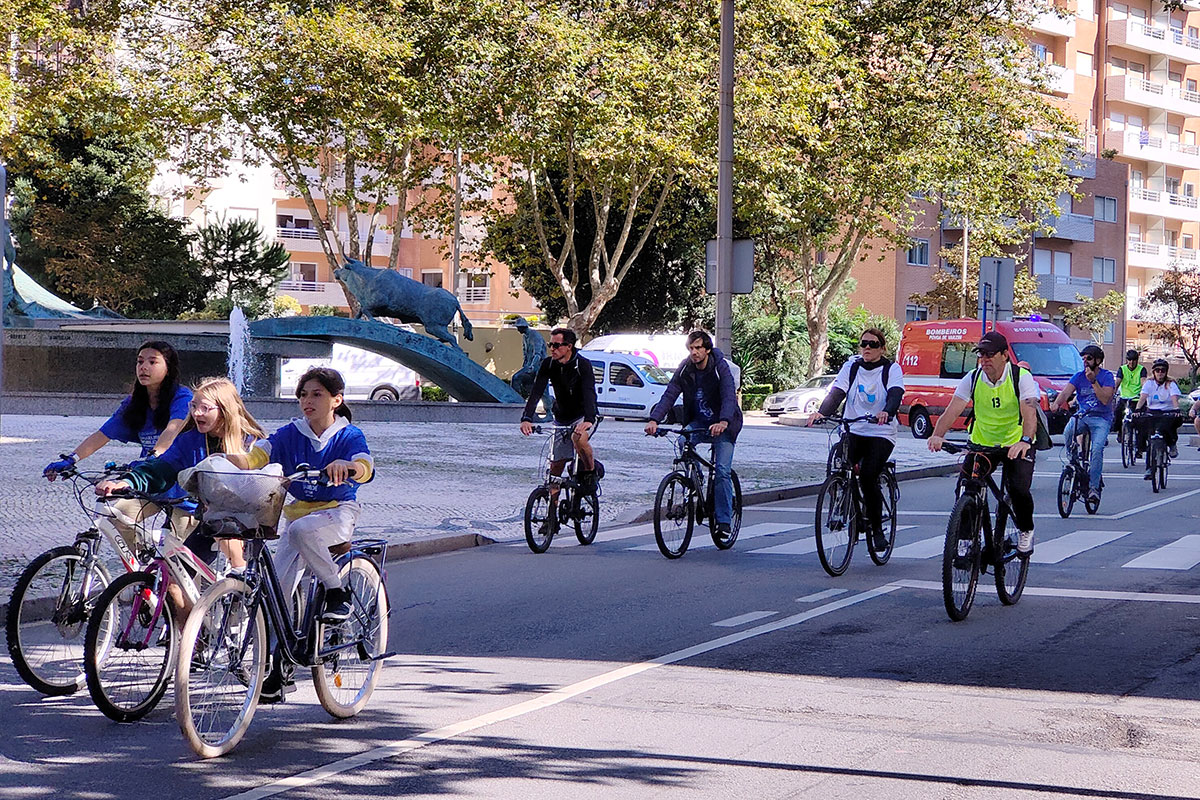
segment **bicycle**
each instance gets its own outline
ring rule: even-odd
[[[19,576],[10,595],[6,618],[6,636],[7,646],[17,672],[28,685],[47,696],[70,695],[84,686],[83,639],[89,618],[100,594],[112,583],[111,574],[101,558],[100,548],[102,537],[109,542],[127,572],[141,570],[140,552],[160,535],[160,530],[151,526],[150,519],[134,524],[136,552],[126,542],[101,504],[84,503],[84,493],[94,500],[91,487],[102,481],[116,478],[128,471],[129,466],[108,462],[102,470],[82,471],[73,466],[58,472],[58,477],[70,482],[77,503],[91,524],[76,536],[73,544],[56,547],[35,557]]]
[[[285,498],[284,485],[301,480],[321,484],[324,479],[322,471],[302,469],[289,476],[248,472],[240,474],[275,479],[280,489],[265,500],[253,527],[231,517],[214,522],[215,501],[201,480],[202,523],[215,538],[243,538],[247,565],[242,575],[227,576],[210,586],[195,605],[183,629],[175,673],[175,709],[179,726],[191,748],[203,758],[227,754],[242,739],[257,709],[268,657],[269,642],[276,642],[275,656],[290,666],[310,668],[320,704],[335,718],[347,718],[358,714],[365,706],[375,687],[383,660],[395,654],[386,652],[389,605],[385,582],[386,540],[378,539],[356,540],[338,549],[337,561],[343,584],[352,594],[352,614],[344,622],[326,623],[321,618],[325,591],[317,581],[309,581],[307,593],[289,596],[282,585],[265,542],[278,537],[278,519]]]
[[[1015,541],[1005,536],[1005,528],[1012,512],[1007,489],[1008,475],[1003,476],[1004,489],[997,485],[992,474],[994,459],[1003,458],[1006,447],[965,446],[944,441],[942,449],[951,454],[966,453],[956,486],[956,500],[948,522],[942,561],[943,598],[947,613],[952,621],[965,620],[972,606],[980,573],[992,568],[998,596],[1003,605],[1015,605],[1019,600],[1028,579],[1029,557],[1017,553]],[[989,493],[996,498],[997,506],[994,525],[989,506]]]
[[[1088,515],[1098,512],[1100,497],[1092,498],[1090,485],[1089,464],[1092,443],[1090,430],[1082,424],[1083,415],[1077,412],[1072,416],[1076,423],[1077,435],[1066,438],[1063,450],[1059,457],[1063,459],[1063,466],[1058,485],[1057,499],[1059,515],[1064,519],[1069,518],[1076,500],[1083,497]],[[1104,489],[1103,478],[1098,489]]]
[[[1126,406],[1119,436],[1121,445],[1122,465],[1126,469],[1137,464],[1138,456],[1136,445],[1136,434],[1133,423],[1135,411],[1133,401]]]
[[[1171,459],[1170,453],[1160,426],[1156,425],[1154,431],[1148,439],[1146,449],[1147,469],[1150,475],[1153,493],[1158,493],[1166,487]],[[1142,411],[1134,415],[1134,420],[1159,420],[1170,419],[1178,414],[1171,412],[1160,414],[1152,414]]]
[[[672,471],[661,480],[656,495],[653,520],[656,543],[661,553],[669,560],[681,557],[689,546],[695,524],[708,520],[712,540],[717,549],[726,550],[733,546],[740,530],[742,514],[742,492],[736,471],[731,470],[733,507],[729,534],[721,534],[715,519],[715,464],[701,457],[691,436],[703,434],[701,430],[669,429],[659,427],[653,437],[675,436],[675,455]]]
[[[848,456],[848,435],[852,422],[874,422],[877,418],[871,414],[853,418],[830,416],[823,419],[837,424],[837,441],[832,445],[827,462],[828,475],[818,494],[814,523],[818,557],[823,568],[832,578],[844,574],[851,560],[860,531],[860,522],[864,519],[861,486],[859,482],[859,464],[851,465]],[[868,551],[873,562],[881,567],[888,562],[894,547],[897,523],[896,514],[900,493],[895,474],[895,462],[889,459],[880,478],[883,491],[882,522],[885,527],[887,547],[878,551],[870,533],[866,536]]]
[[[171,586],[178,586],[190,605],[194,604],[201,595],[199,585],[212,585],[219,575],[189,550],[172,530],[167,529],[160,540],[154,543],[153,556],[142,570],[127,573],[112,581],[99,596],[87,625],[84,646],[84,671],[89,692],[95,704],[109,718],[120,723],[136,721],[155,708],[165,692],[173,673],[179,624],[172,613],[168,593]],[[110,496],[113,500],[128,497],[154,502],[149,496],[127,490]]]
[[[527,500],[524,512],[524,527],[526,542],[533,553],[545,553],[560,525],[572,524],[580,545],[590,545],[594,540],[598,529],[600,488],[599,481],[603,476],[603,468],[599,461],[595,462],[595,485],[586,489],[579,482],[579,455],[577,450],[568,465],[566,475],[552,475],[549,468],[555,443],[559,437],[569,437],[574,429],[573,425],[535,425],[533,431],[538,434],[547,433],[548,438],[544,446],[541,473],[541,484],[532,491]],[[557,503],[552,506],[553,486],[559,489]],[[598,419],[591,434],[600,426]]]

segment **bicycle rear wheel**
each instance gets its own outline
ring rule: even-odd
[[[964,494],[955,503],[948,522],[943,553],[942,576],[944,605],[951,621],[964,621],[969,614],[975,596],[980,568],[981,550],[981,505],[973,494]]]
[[[341,568],[342,585],[352,593],[352,612],[349,618],[341,623],[329,624],[317,620],[316,639],[319,644],[320,661],[311,671],[319,700],[326,711],[336,718],[346,718],[356,715],[365,707],[377,682],[383,663],[379,658],[386,653],[388,632],[388,601],[377,566],[370,558],[356,557]]]
[[[85,644],[84,668],[89,692],[97,707],[109,718],[121,723],[136,721],[154,709],[167,689],[172,675],[177,634],[176,626],[156,573],[141,571],[118,576],[102,593],[88,622]]]
[[[676,471],[669,474],[663,478],[657,490],[653,521],[656,542],[661,553],[668,559],[677,559],[685,553],[690,542],[695,522],[696,506],[692,482],[685,474]]]
[[[844,574],[851,560],[856,536],[856,514],[849,481],[842,475],[838,474],[827,478],[818,495],[815,520],[815,537],[818,555],[822,566],[829,575],[835,577]]]
[[[1156,439],[1151,442],[1148,457],[1148,465],[1150,469],[1152,488],[1153,493],[1158,493],[1164,486],[1162,479],[1165,477],[1165,471],[1162,466],[1166,453],[1165,443],[1160,439]]]
[[[577,505],[572,516],[573,525],[577,539],[581,545],[590,545],[595,539],[599,522],[599,499],[594,493],[581,496],[577,496]]]
[[[110,583],[109,572],[98,561],[93,564],[90,574],[79,551],[74,546],[61,546],[41,554],[30,563],[18,578],[9,599],[6,620],[6,636],[8,649],[18,673],[32,688],[48,696],[71,695],[84,685],[83,656],[87,621],[98,597]],[[83,587],[90,583],[85,596]]]
[[[524,516],[525,537],[528,545],[534,553],[544,553],[549,547],[558,523],[555,509],[551,509],[549,489],[545,486],[539,486],[532,491],[527,501]]]
[[[1058,484],[1057,499],[1059,515],[1065,519],[1070,517],[1076,498],[1076,490],[1075,469],[1072,463],[1064,465]]]
[[[1158,482],[1160,489],[1166,489],[1170,460],[1165,443],[1164,442],[1160,450],[1158,466],[1159,475]]]
[[[715,546],[719,549],[726,550],[731,548],[736,541],[740,528],[742,513],[742,493],[739,479],[736,472],[731,470],[732,496],[732,513],[729,532],[726,536],[718,533],[715,516],[710,516],[710,534]],[[709,492],[711,496],[713,490],[711,481]]]
[[[1127,421],[1122,425],[1120,436],[1122,447],[1121,446],[1122,462],[1123,468],[1128,468],[1136,464],[1137,460],[1136,456],[1134,431],[1132,424]]]
[[[897,526],[897,510],[899,494],[898,485],[893,474],[890,470],[884,472],[881,476],[883,500],[882,513],[882,519],[883,531],[887,540],[887,545],[884,550],[878,551],[870,534],[866,536],[869,555],[875,564],[882,566],[888,562],[894,548]]]
[[[175,710],[180,729],[193,750],[202,757],[208,758],[222,755],[232,750],[245,734],[257,708],[269,648],[262,608],[250,604],[255,600],[248,585],[237,578],[226,578],[211,586],[195,605],[182,632],[175,677]]]
[[[1016,542],[1011,538],[1004,535],[1009,518],[1007,505],[1001,504],[996,517],[996,527],[993,533],[994,539],[994,576],[998,597],[1004,605],[1013,605],[1018,602],[1025,586],[1029,565],[1029,557],[1019,555],[1016,550]]]

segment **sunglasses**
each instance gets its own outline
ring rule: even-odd
[[[862,348],[875,349],[880,348],[883,346],[881,342],[869,340],[863,340],[859,342],[859,347]]]
[[[547,346],[551,349],[557,349],[563,347],[568,347],[569,345],[564,342],[549,342]]]

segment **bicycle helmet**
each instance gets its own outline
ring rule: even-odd
[[[1130,349],[1126,352],[1125,356],[1126,360],[1140,360],[1140,355],[1137,350]]]
[[[1152,367],[1152,371],[1160,368],[1165,370],[1169,370],[1169,364],[1165,359],[1159,358],[1154,361]]]
[[[1090,356],[1096,359],[1098,363],[1102,362],[1104,358],[1104,351],[1098,345],[1091,344],[1083,348],[1080,352],[1081,356]]]

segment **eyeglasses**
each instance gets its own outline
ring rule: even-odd
[[[1155,367],[1152,371],[1157,373],[1158,372],[1166,373],[1168,370],[1165,368],[1159,367]]]
[[[863,340],[859,342],[859,347],[862,348],[875,349],[880,348],[883,346],[881,342],[870,340]]]
[[[549,342],[547,346],[551,349],[556,349],[570,346],[564,342]]]
[[[205,414],[211,413],[219,411],[219,409],[216,405],[189,403],[189,408],[192,413]]]

